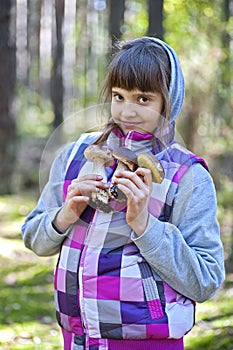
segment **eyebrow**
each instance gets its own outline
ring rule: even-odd
[[[154,92],[156,93],[146,92],[136,92],[131,95],[136,96],[141,96],[152,97],[150,98],[157,96],[155,95],[159,93]],[[120,95],[121,95],[121,92],[116,90],[112,90],[112,93],[116,93]]]

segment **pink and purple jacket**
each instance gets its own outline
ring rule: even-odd
[[[58,320],[61,326],[67,331],[85,338],[86,343],[100,345],[108,340],[156,339],[181,338],[191,329],[194,323],[194,315],[195,303],[171,288],[167,282],[162,279],[156,271],[145,259],[132,239],[132,230],[127,224],[125,218],[125,203],[121,204],[112,200],[111,205],[116,211],[107,214],[88,207],[63,243],[55,274],[55,296]],[[165,172],[165,178],[162,184],[154,184],[149,205],[149,211],[151,216],[162,221],[169,221],[173,202],[177,187],[182,177],[193,164],[199,162],[205,166],[204,161],[185,149],[174,141],[169,147],[157,154]],[[90,169],[89,165],[83,154],[86,147],[95,140],[92,135],[88,135],[85,139],[81,138],[76,144],[68,161],[64,185],[64,200],[70,182],[81,173],[85,173],[85,168]],[[107,143],[109,148],[118,141],[118,145],[129,148],[136,153],[140,150],[148,151],[148,147],[152,147],[150,134],[143,135],[134,131],[125,136],[119,137],[119,130],[110,136]],[[107,168],[108,181],[110,181],[117,164]],[[102,349],[100,346],[92,349]],[[153,238],[156,239],[156,231]]]

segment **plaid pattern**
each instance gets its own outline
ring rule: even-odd
[[[169,287],[155,273],[140,254],[138,248],[130,239],[131,229],[127,224],[125,218],[125,209],[123,205],[118,211],[111,213],[102,213],[89,207],[85,211],[63,244],[54,277],[55,297],[58,321],[65,333],[74,334],[70,338],[73,345],[67,348],[81,350],[85,340],[86,348],[91,350],[112,349],[108,344],[110,340],[155,339],[181,338],[193,326],[194,312],[194,306],[192,302],[184,298]],[[149,210],[152,215],[164,221],[168,221],[170,217],[173,199],[179,182],[183,175],[194,162],[204,162],[174,142],[168,149],[160,154],[160,159],[165,171],[165,178],[162,184],[154,184],[149,205]],[[88,165],[83,155],[85,148],[94,141],[96,135],[89,135],[77,141],[68,163],[64,184],[64,199],[69,185],[72,179],[77,177]],[[109,180],[114,172],[114,167],[108,167],[107,172]],[[134,133],[128,142],[133,150]],[[152,141],[145,138],[142,142],[147,143]],[[115,200],[111,204],[117,208]],[[123,141],[127,147],[127,140]]]

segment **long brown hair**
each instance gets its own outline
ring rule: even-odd
[[[164,127],[165,123],[169,121],[171,108],[170,107],[169,91],[170,77],[170,61],[164,48],[151,38],[146,37],[118,43],[117,46],[118,51],[113,56],[108,67],[108,71],[100,92],[99,101],[102,104],[111,103],[112,87],[117,87],[131,91],[136,89],[145,92],[157,92],[161,93],[163,101],[163,109],[161,121],[159,126],[161,129]],[[111,132],[116,126],[110,116],[108,122],[105,126],[101,135],[95,143],[100,143],[105,142]]]

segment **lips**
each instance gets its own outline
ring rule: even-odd
[[[137,122],[139,123],[135,122],[122,121],[121,124],[125,127],[133,127],[141,125],[139,124],[141,123]]]

